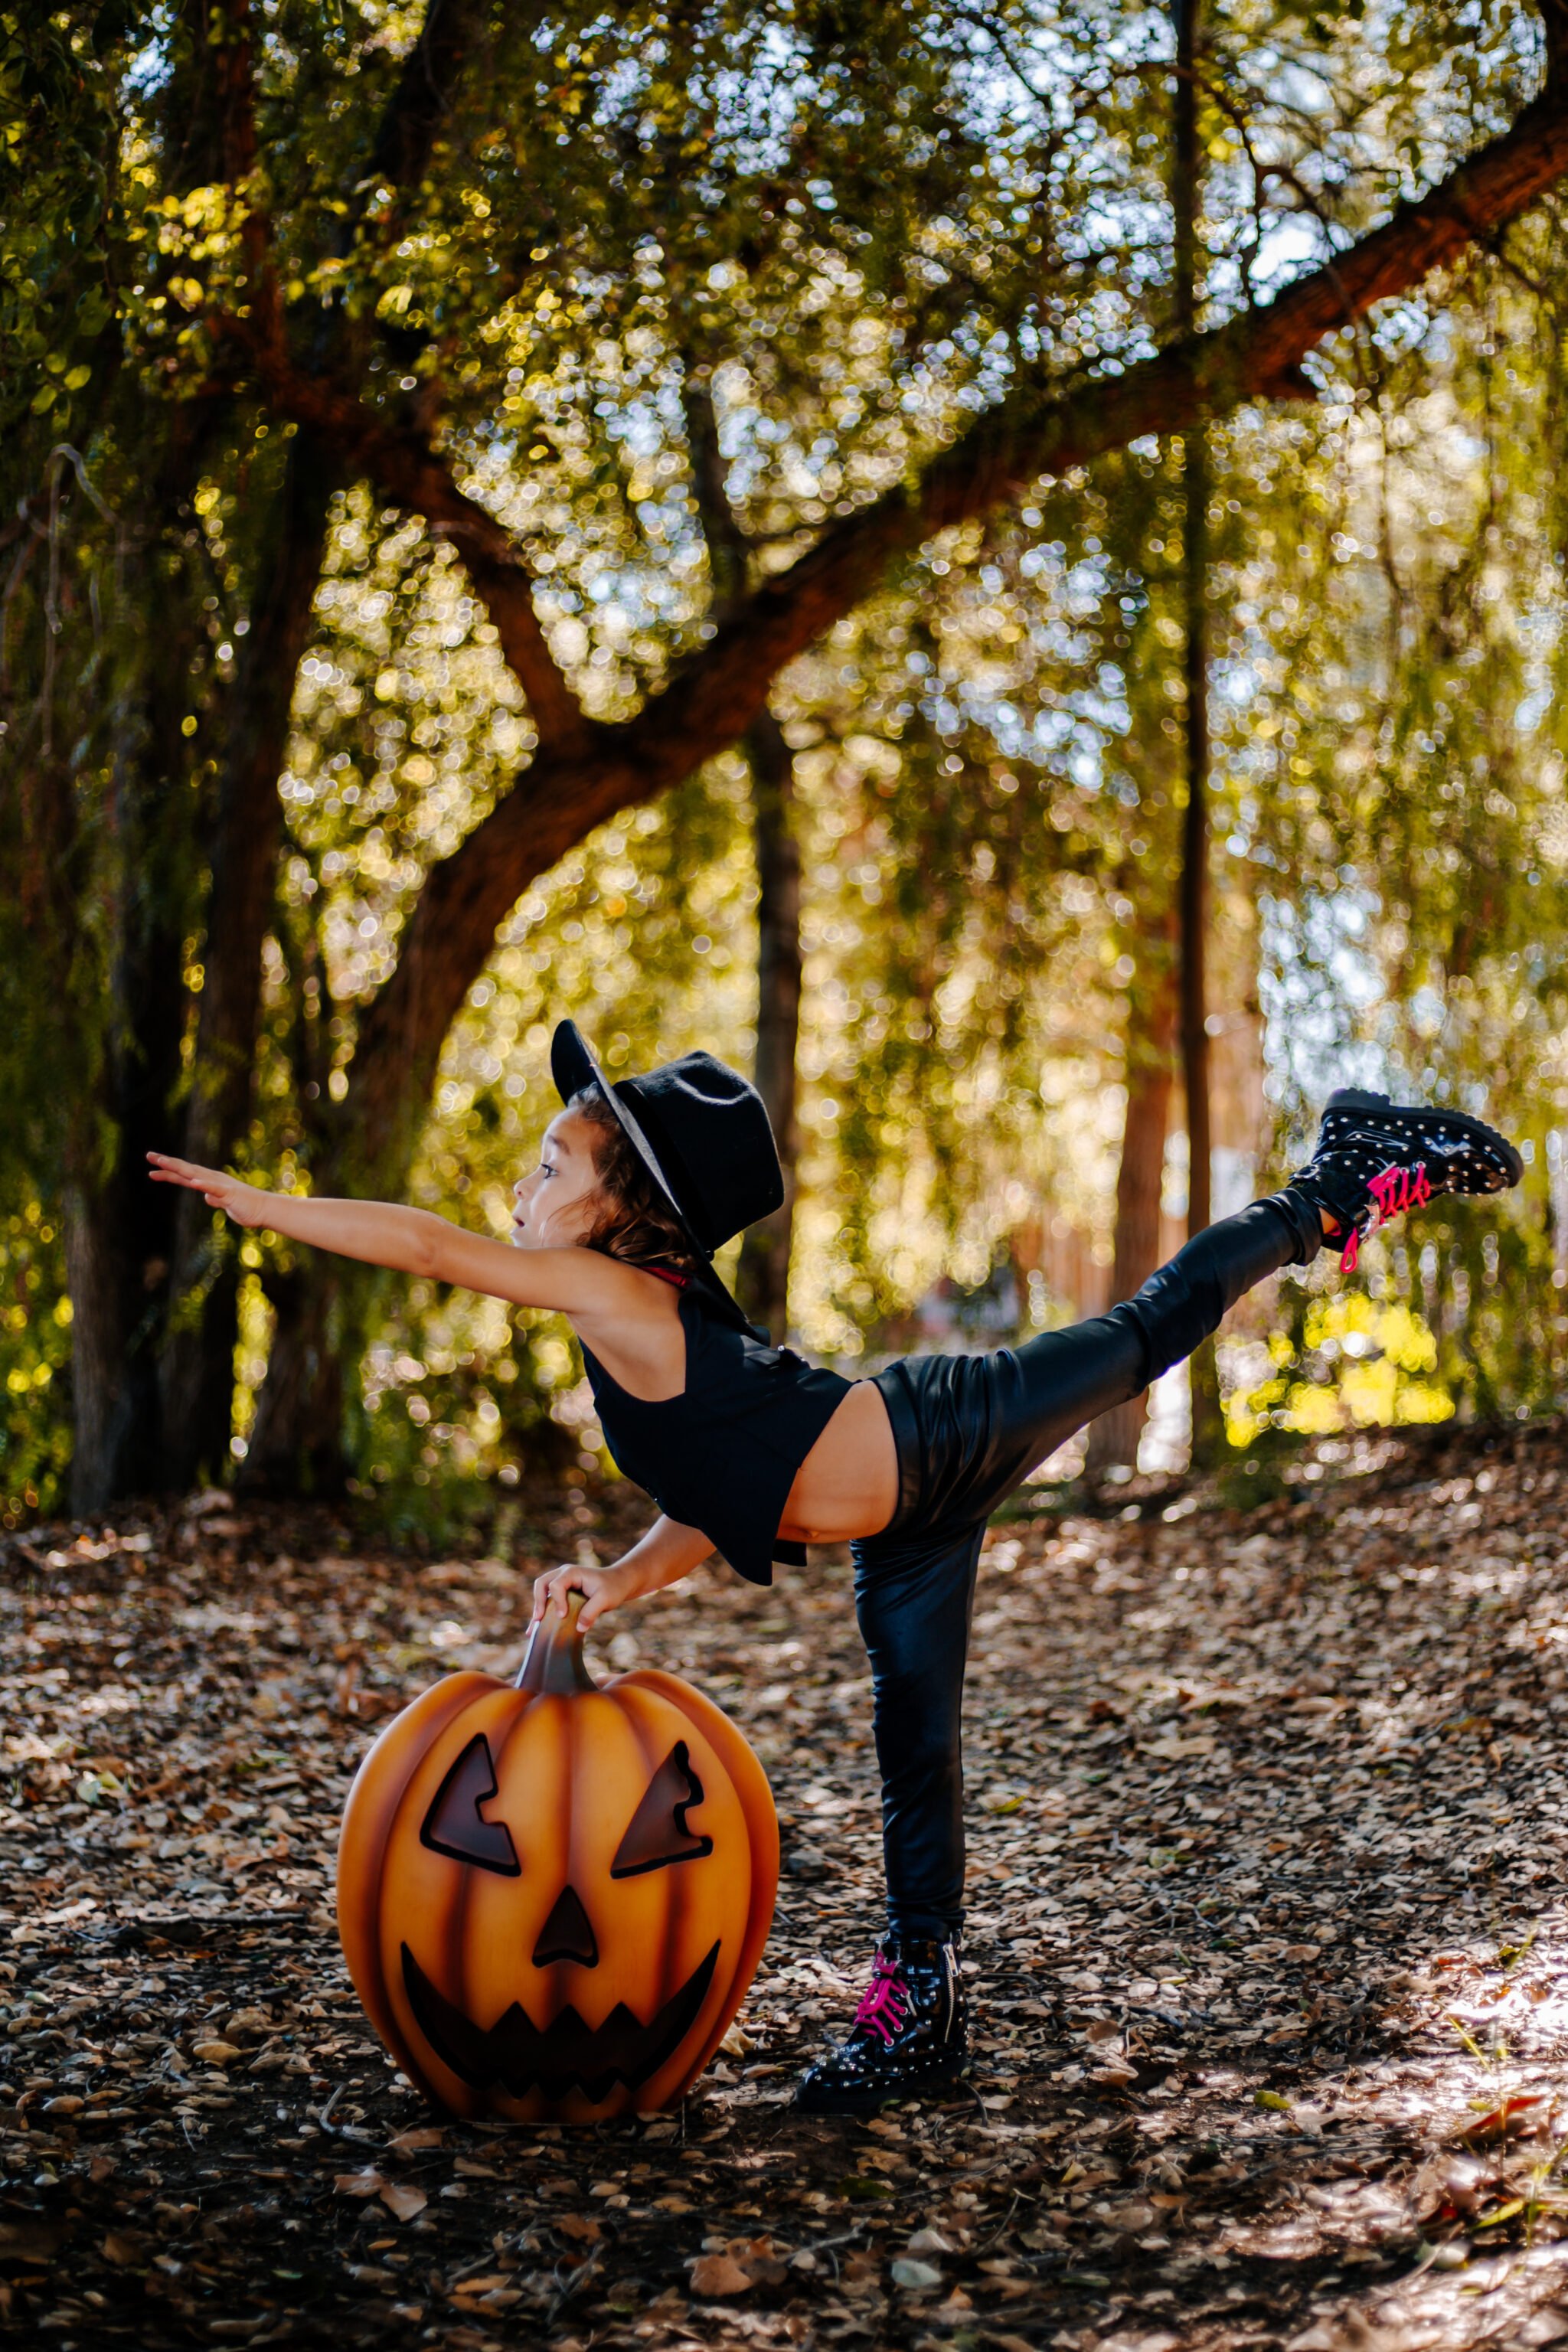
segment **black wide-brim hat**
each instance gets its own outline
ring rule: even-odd
[[[711,1255],[726,1241],[783,1204],[785,1183],[763,1097],[747,1079],[703,1050],[689,1053],[645,1075],[610,1083],[574,1023],[564,1019],[554,1030],[551,1051],[552,1077],[564,1103],[585,1087],[601,1093],[685,1233],[703,1269],[704,1286],[745,1322],[742,1312],[710,1268]]]

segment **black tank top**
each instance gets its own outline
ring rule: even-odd
[[[680,1394],[657,1402],[634,1398],[584,1347],[584,1364],[608,1449],[620,1470],[647,1491],[668,1517],[700,1529],[740,1575],[758,1584],[771,1584],[773,1560],[804,1565],[805,1546],[778,1538],[779,1521],[796,1473],[852,1383],[839,1374],[812,1366],[790,1349],[775,1348],[752,1328],[738,1328],[721,1317],[698,1282],[648,1267],[678,1286],[686,1350],[686,1382]]]

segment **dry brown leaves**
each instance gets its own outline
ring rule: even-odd
[[[68,2352],[110,2344],[552,2346],[827,2345],[1132,2352],[1267,2344],[1320,2352],[1568,2341],[1568,2186],[1561,1729],[1568,1717],[1568,1444],[1557,1429],[1408,1445],[1374,1475],[1302,1486],[1292,1502],[1247,1516],[1144,1496],[1110,1519],[1043,1512],[994,1531],[977,1607],[968,1714],[976,2068],[963,2094],[857,2126],[795,2121],[787,2103],[795,2069],[851,2009],[878,1922],[877,1815],[866,1675],[841,1561],[757,1593],[716,1572],[614,1624],[600,1655],[687,1672],[742,1722],[770,1765],[785,1832],[779,1923],[751,1999],[711,2074],[680,2116],[580,2134],[472,2129],[429,2117],[365,2028],[338,1962],[329,1905],[337,1812],[369,1727],[442,1670],[513,1663],[530,1570],[590,1539],[608,1557],[638,1518],[626,1492],[532,1520],[515,1561],[369,1557],[345,1527],[202,1501],[182,1517],[11,1539],[0,1580],[0,1823],[8,1865],[0,1931],[0,2325]]]

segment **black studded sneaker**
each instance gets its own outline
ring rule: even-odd
[[[870,1982],[859,2003],[848,2038],[806,2071],[796,2086],[795,2106],[807,2114],[868,2114],[892,2100],[919,2095],[953,2082],[967,2058],[967,2017],[957,1946],[932,1938],[889,1937],[877,1947]]]
[[[1523,1171],[1520,1153],[1500,1132],[1478,1118],[1447,1108],[1394,1105],[1384,1095],[1356,1088],[1341,1088],[1329,1097],[1311,1160],[1289,1183],[1334,1219],[1346,1234],[1341,1263],[1347,1273],[1357,1264],[1360,1239],[1374,1227],[1443,1195],[1494,1194],[1518,1182]]]

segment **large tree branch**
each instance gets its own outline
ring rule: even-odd
[[[398,965],[363,1022],[348,1109],[366,1169],[395,1171],[451,1021],[489,955],[496,929],[526,886],[601,822],[662,792],[742,736],[763,707],[777,672],[877,587],[890,562],[936,533],[1013,500],[1043,474],[1064,472],[1146,435],[1167,434],[1252,399],[1289,396],[1306,389],[1300,362],[1323,340],[1504,228],[1568,171],[1568,89],[1556,73],[1506,131],[1377,228],[1255,310],[1066,394],[1021,384],[910,481],[834,526],[788,570],[761,583],[721,621],[714,638],[627,722],[585,725],[579,745],[551,743],[455,853],[434,866],[411,916]],[[460,498],[439,462],[392,434],[355,423],[368,414],[345,402],[338,446],[363,467],[383,493],[442,520]],[[505,638],[519,575],[499,527],[487,517],[468,533],[482,553],[474,578]]]
[[[381,496],[423,515],[457,550],[497,629],[503,655],[527,695],[542,748],[585,746],[591,730],[549,646],[533,604],[533,583],[506,529],[458,487],[449,461],[416,430],[397,428],[353,395],[299,370],[277,345],[249,333],[247,323],[225,319],[214,321],[217,333],[245,342],[273,412],[310,431],[332,452],[342,472],[368,478]]]
[[[1178,433],[1200,416],[1226,413],[1249,398],[1291,396],[1308,390],[1300,363],[1325,338],[1457,258],[1471,242],[1497,235],[1568,171],[1568,89],[1553,87],[1499,138],[1330,262],[1296,280],[1271,302],[1130,366],[1116,377],[1092,379],[1064,396],[1023,385],[984,415],[916,478],[832,527],[790,569],[764,582],[664,692],[661,724],[705,740],[718,724],[731,740],[763,700],[773,675],[868,593],[890,561],[942,530],[975,518],[1019,496],[1043,474],[1059,474],[1146,435]]]

